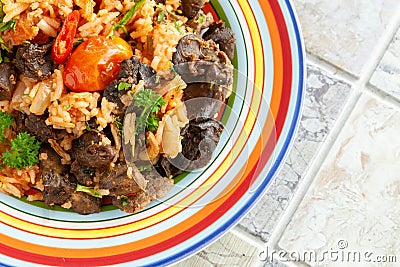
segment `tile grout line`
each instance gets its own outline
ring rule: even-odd
[[[371,78],[388,48],[400,25],[400,8],[398,8],[397,14],[388,25],[387,29],[371,56],[362,69],[361,74],[359,79],[354,79],[352,75],[344,71],[339,70],[337,77],[341,78],[345,81],[349,81],[354,89],[341,113],[331,131],[326,138],[325,142],[317,153],[313,161],[307,171],[303,180],[294,194],[288,206],[279,220],[275,229],[266,243],[266,247],[279,250],[278,243],[293,215],[303,199],[314,179],[320,169],[320,165],[323,163],[337,138],[342,130],[350,115],[354,109],[361,95],[365,92],[371,93],[381,98],[382,93],[377,93],[367,88]],[[311,63],[316,63],[318,67],[322,66],[322,68],[332,73],[335,73],[336,67],[327,63],[311,54]]]

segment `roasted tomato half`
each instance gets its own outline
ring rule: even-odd
[[[133,55],[132,49],[130,45],[120,37],[107,37],[99,36],[90,38],[78,46],[72,54],[66,64],[64,72],[64,83],[69,89],[75,92],[87,92],[100,91],[105,89],[107,85],[117,78],[118,72],[121,68],[120,63],[125,59],[130,59]]]

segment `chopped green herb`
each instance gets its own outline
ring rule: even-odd
[[[213,80],[210,84],[210,89],[212,89],[214,87],[215,83]]]
[[[4,40],[0,37],[0,45],[1,49],[8,51],[6,52],[11,52],[11,48],[6,44]]]
[[[0,142],[3,142],[5,139],[5,130],[7,129],[13,124],[14,120],[13,116],[12,115],[2,111],[0,111]]]
[[[73,46],[75,47],[79,45],[85,41],[85,39],[83,38],[81,38],[73,42]]]
[[[94,145],[95,144],[94,140],[91,140],[91,145]]]
[[[27,40],[22,40],[22,43],[27,44],[31,44],[31,42]]]
[[[159,83],[160,79],[160,76],[156,75],[155,83]]]
[[[173,175],[169,175],[169,177],[167,178],[172,179],[173,177]]]
[[[166,104],[165,100],[161,96],[156,94],[153,90],[149,89],[144,89],[137,92],[134,96],[134,106],[143,108],[141,115],[137,118],[136,123],[136,134],[137,134],[146,129],[154,131],[158,128],[158,117],[155,115],[159,112],[160,108]]]
[[[121,195],[120,198],[120,203],[122,206],[126,206],[128,203],[127,204],[128,198],[128,197],[124,195]]]
[[[0,25],[0,32],[2,32],[12,29],[15,33],[16,27],[16,25],[17,21],[15,20],[11,20],[7,22],[1,22]]]
[[[118,135],[122,136],[120,135],[122,135],[123,125],[120,120],[119,116],[114,116],[113,118],[114,122],[118,129]]]
[[[88,131],[91,131],[92,130],[89,125],[87,121],[86,123],[86,127],[84,128]]]
[[[4,21],[3,20],[6,15],[3,9],[3,4],[1,0],[0,2],[0,21]]]
[[[65,105],[65,110],[68,111],[73,105],[74,104],[70,104],[66,106]]]
[[[129,83],[125,82],[120,82],[118,85],[117,89],[119,90],[117,91],[124,91],[129,89],[133,86]]]
[[[129,35],[125,27],[125,26],[132,18],[135,13],[144,5],[145,1],[146,0],[141,0],[137,2],[136,2],[134,6],[126,13],[125,14],[121,20],[122,21],[117,22],[112,28],[109,35],[107,36],[112,36],[114,32],[115,31],[121,29],[123,30],[126,35]]]
[[[199,17],[195,22],[198,24],[199,24],[203,23],[206,17],[204,13],[201,13]]]
[[[151,171],[153,169],[153,165],[149,164],[147,165],[137,165],[138,170],[141,172],[147,171]]]
[[[165,10],[163,10],[158,14],[157,19],[157,21],[160,22],[164,20],[165,16]]]
[[[179,34],[183,34],[182,30],[180,26],[176,20],[174,20],[174,25],[177,30],[179,33]]]
[[[97,190],[91,187],[84,186],[79,184],[77,184],[76,189],[77,192],[83,192],[95,197],[99,198],[103,198],[102,197],[101,193]]]
[[[24,169],[26,166],[31,167],[39,162],[38,155],[41,143],[37,141],[35,137],[30,135],[27,133],[19,133],[15,139],[11,141],[11,149],[2,153],[2,159],[5,164],[11,167],[15,168],[19,170]]]

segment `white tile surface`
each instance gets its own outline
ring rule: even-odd
[[[242,240],[238,237],[228,232],[227,234],[210,246],[204,250],[189,258],[184,261],[173,266],[176,267],[204,267],[213,266],[246,267],[250,267],[255,265],[253,264],[257,261],[260,251],[256,247],[249,244]]]
[[[276,226],[277,222],[286,208],[316,153],[324,142],[327,135],[333,127],[335,121],[338,117],[343,106],[352,90],[350,85],[333,77],[328,73],[313,65],[309,65],[307,71],[307,88],[305,94],[303,115],[301,120],[299,129],[295,138],[294,144],[286,161],[282,169],[265,196],[241,222],[239,226],[248,232],[266,242]]]
[[[400,29],[399,29],[390,46],[372,77],[370,83],[373,85],[394,96],[400,100]]]
[[[398,9],[400,1],[395,0],[296,0],[294,2],[302,26],[306,47],[308,51],[347,71],[359,76],[363,66],[366,62],[377,43],[385,31],[391,19],[398,14]]]
[[[328,156],[322,167],[279,242],[278,246],[288,251],[307,251],[311,250],[321,253],[333,248],[340,251],[338,244],[339,240],[345,240],[349,246],[342,251],[372,252],[372,257],[379,255],[400,255],[400,192],[400,111],[387,105],[368,95],[363,95]],[[326,266],[344,266],[342,262],[332,262],[328,261]],[[394,266],[391,264],[381,264],[370,264],[369,266]],[[367,264],[361,260],[360,266]]]

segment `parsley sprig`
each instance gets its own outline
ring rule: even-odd
[[[6,138],[5,137],[5,130],[7,129],[13,124],[14,120],[12,115],[2,111],[0,111],[0,143],[4,142]]]
[[[156,94],[153,90],[149,89],[143,89],[134,94],[133,99],[134,97],[134,106],[137,107],[143,108],[141,113],[139,117],[137,118],[136,123],[136,133],[138,134],[146,129],[152,131],[157,130],[159,125],[159,119],[157,114],[160,110],[160,108],[166,104],[165,100],[161,96]]]
[[[0,1],[0,33],[11,29],[15,32],[16,31],[16,27],[17,21],[15,20],[11,20],[7,22],[4,22],[3,20],[5,16],[5,13],[3,9],[3,5]],[[11,48],[6,44],[4,40],[0,37],[0,49],[1,47],[0,54],[0,63],[5,62],[9,62],[9,60],[7,57],[3,57],[3,53],[2,50],[5,50],[7,53],[11,51]]]
[[[3,163],[11,167],[15,168],[19,170],[24,169],[26,166],[31,167],[39,162],[38,155],[41,144],[35,137],[30,135],[27,133],[19,133],[16,138],[11,141],[11,149],[6,151],[2,153],[2,157]]]

